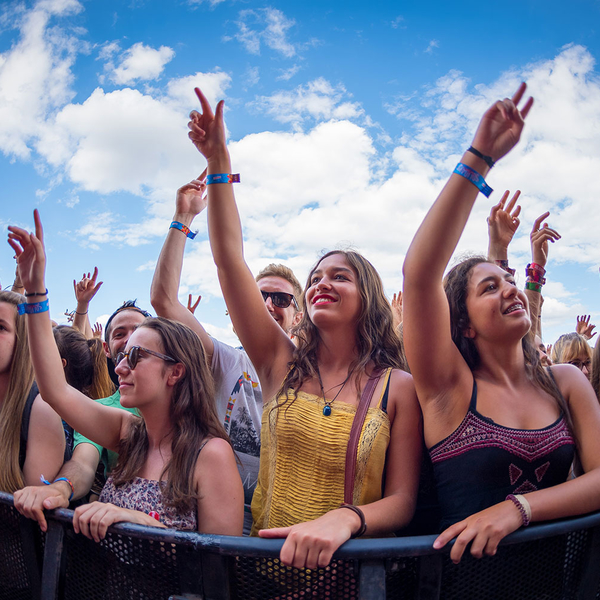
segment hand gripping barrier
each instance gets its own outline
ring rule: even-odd
[[[435,536],[351,540],[338,550],[330,567],[311,571],[281,566],[277,558],[283,541],[187,533],[123,523],[111,527],[106,539],[98,544],[72,531],[72,510],[58,510],[48,514],[48,533],[43,537],[35,523],[20,516],[12,507],[12,495],[0,493],[0,600],[227,600],[231,599],[270,600],[321,598],[377,600],[389,599],[448,600],[589,600],[599,598],[600,564],[600,513],[538,525],[513,533],[503,541],[496,556],[476,560],[467,555],[459,565],[453,565],[448,556],[448,549],[433,551],[432,544]]]

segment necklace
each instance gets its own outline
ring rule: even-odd
[[[337,384],[341,387],[340,388],[331,401],[326,401],[324,388],[322,380],[318,366],[317,367],[317,373],[323,398],[325,405],[323,408],[323,416],[330,416],[332,411],[331,405],[337,398],[340,394],[353,373],[353,369],[349,372],[345,380],[341,384]],[[333,386],[331,389],[338,386]]]

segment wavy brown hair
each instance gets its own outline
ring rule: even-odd
[[[471,325],[467,307],[468,288],[473,268],[482,263],[495,264],[483,256],[473,256],[459,263],[449,271],[444,280],[444,287],[450,308],[451,330],[452,339],[471,371],[477,370],[482,362],[474,340],[465,336],[465,330]],[[522,346],[525,359],[526,375],[532,383],[550,395],[556,402],[560,409],[564,414],[570,428],[572,429],[572,423],[568,406],[550,372],[541,365],[538,352],[534,344],[531,329],[522,339]]]
[[[34,379],[34,372],[30,357],[26,326],[25,315],[17,315],[17,305],[25,302],[25,297],[11,291],[0,291],[0,302],[11,304],[14,308],[16,339],[9,374],[9,383],[5,396],[0,404],[0,450],[2,457],[0,472],[0,490],[11,493],[25,486],[23,475],[19,463],[20,437],[21,427],[24,408]]]
[[[362,255],[354,251],[335,250],[324,254],[310,271],[304,291],[304,296],[310,287],[313,274],[325,258],[337,254],[343,255],[356,276],[356,280],[361,300],[361,307],[357,323],[356,338],[357,357],[349,366],[349,371],[354,371],[354,378],[357,384],[364,373],[369,362],[373,361],[376,369],[394,368],[406,370],[401,344],[393,326],[393,316],[390,304],[385,294],[382,281],[374,266]],[[318,350],[321,340],[319,331],[305,310],[298,326],[292,332],[298,339],[288,373],[278,392],[277,397],[285,395],[284,399],[275,408],[285,405],[289,399],[289,389],[294,390],[293,400],[304,382],[312,378],[317,378]]]
[[[160,336],[162,347],[160,351],[173,358],[184,366],[185,372],[174,386],[170,409],[170,418],[172,425],[172,456],[163,469],[161,481],[166,474],[166,484],[163,490],[163,497],[166,503],[181,511],[193,510],[200,493],[194,484],[194,472],[199,450],[203,442],[214,437],[229,439],[217,415],[214,397],[214,384],[203,347],[197,335],[185,325],[163,318],[147,318],[139,327],[153,330]],[[130,481],[139,473],[146,460],[148,449],[148,435],[143,417],[135,420],[126,437],[120,441],[118,462],[112,474],[115,485],[121,485]]]
[[[65,377],[69,385],[80,391],[93,399],[106,398],[115,392],[115,386],[109,375],[106,359],[101,341],[96,338],[86,339],[81,332],[70,326],[60,325],[53,329],[54,336],[61,358],[66,361],[65,372]]]
[[[592,356],[592,362],[591,369],[590,382],[595,392],[597,397],[600,402],[600,344],[597,340]]]

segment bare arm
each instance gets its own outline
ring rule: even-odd
[[[452,174],[415,236],[407,254],[404,266],[404,283],[403,296],[405,349],[419,399],[424,408],[430,400],[446,398],[442,408],[452,410],[453,406],[447,402],[454,392],[468,399],[472,382],[472,374],[451,339],[449,306],[442,285],[444,271],[457,245],[478,193],[478,189],[467,179],[457,174]],[[532,105],[532,99],[528,100],[521,113],[516,107],[526,91],[523,83],[512,99],[497,102],[483,115],[472,144],[478,151],[496,161],[506,154],[519,140],[524,123],[523,119]],[[460,161],[485,177],[490,169],[485,161],[467,151]],[[418,317],[423,314],[429,315],[425,322]]]
[[[37,521],[42,531],[46,531],[47,527],[43,509],[68,508],[72,490],[70,486],[66,481],[61,480],[49,485],[31,485],[15,492],[14,497],[15,508],[23,515]],[[72,458],[62,466],[55,478],[67,478],[73,484],[73,500],[77,500],[89,492],[93,483],[100,456],[97,450],[91,443],[81,443],[75,447]]]
[[[243,531],[244,499],[244,492],[233,450],[228,442],[219,438],[214,438],[209,441],[199,454],[195,472],[195,477],[200,495],[198,502],[198,531],[212,534],[241,536]]]
[[[210,242],[221,286],[234,327],[261,380],[264,395],[267,399],[275,392],[283,378],[294,348],[293,344],[269,314],[257,285],[244,259],[242,229],[231,182],[208,185],[208,221]],[[231,163],[226,143],[223,116],[223,100],[218,104],[214,115],[204,95],[196,88],[201,104],[202,114],[192,111],[189,136],[199,150],[207,159],[209,175],[231,172]]]
[[[67,384],[59,352],[54,337],[48,311],[27,315],[27,330],[31,355],[37,384],[44,400],[76,430],[105,447],[116,450],[129,425],[131,419],[136,418],[130,413],[118,409],[102,406]],[[45,289],[45,252],[43,244],[43,229],[37,209],[34,213],[36,233],[31,235],[24,230],[16,227],[9,227],[9,243],[16,252],[20,275],[26,290],[37,291]],[[45,297],[34,296],[29,298],[30,302],[37,302],[45,299]]]
[[[65,447],[65,437],[61,419],[57,413],[38,395],[35,399],[31,411],[27,443],[27,452],[23,472],[26,485],[34,485],[40,483],[41,474],[50,481],[54,479],[63,463]]]
[[[199,337],[204,347],[210,365],[211,358],[214,348],[212,339],[201,324],[187,308],[179,301],[178,296],[185,246],[187,238],[183,232],[174,228],[170,228],[160,254],[151,285],[151,303],[159,316],[179,321],[192,329]],[[183,186],[177,191],[176,202],[176,208],[173,220],[181,223],[191,229],[193,220],[206,206],[204,172],[199,178]]]

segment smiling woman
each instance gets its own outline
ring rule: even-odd
[[[600,508],[600,409],[590,386],[581,371],[567,364],[544,369],[532,344],[527,298],[508,273],[483,258],[474,257],[455,265],[443,282],[443,274],[473,208],[479,190],[488,196],[491,190],[484,180],[492,165],[510,151],[518,141],[533,100],[529,99],[519,111],[526,87],[523,83],[512,98],[496,102],[483,116],[472,143],[420,227],[408,251],[404,266],[403,315],[405,350],[423,413],[425,439],[434,467],[444,529],[433,545],[439,549],[456,537],[450,556],[457,563],[470,543],[472,556],[494,555],[501,538],[532,521],[541,521],[584,513]],[[585,474],[567,482],[575,450]],[[497,589],[493,597],[504,597]]]
[[[116,367],[123,406],[137,408],[142,417],[97,403],[67,384],[48,315],[48,302],[34,302],[40,299],[34,290],[45,289],[45,253],[39,214],[35,210],[36,234],[30,234],[17,227],[10,227],[9,242],[16,252],[19,271],[29,299],[19,307],[26,316],[31,355],[37,383],[51,406],[80,433],[108,449],[119,452],[119,458],[98,502],[82,506],[75,511],[74,528],[97,541],[103,538],[109,525],[121,521],[161,526],[198,530],[205,533],[241,535],[243,516],[243,491],[233,451],[215,412],[212,380],[202,345],[197,335],[184,325],[161,318],[147,318],[131,335],[124,350],[118,354]]]
[[[210,241],[223,293],[236,331],[259,375],[265,400],[262,423],[260,476],[252,502],[254,536],[286,538],[279,557],[285,565],[314,568],[328,565],[335,550],[351,536],[390,534],[410,521],[415,507],[422,440],[420,415],[410,375],[402,370],[399,340],[393,329],[393,316],[377,271],[362,255],[352,252],[333,252],[324,256],[311,272],[304,291],[304,310],[299,325],[292,331],[297,339],[296,347],[270,315],[271,296],[265,303],[261,291],[269,291],[255,282],[243,258],[242,232],[230,178],[222,176],[232,170],[225,140],[222,101],[217,106],[215,115],[201,91],[196,89],[203,113],[192,112],[189,136],[208,162],[208,176],[226,181],[208,185],[208,220]]]

